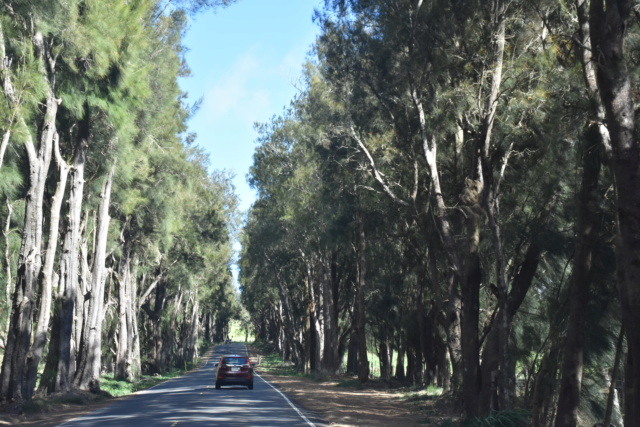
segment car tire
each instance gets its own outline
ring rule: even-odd
[[[249,383],[247,387],[249,390],[253,390],[253,382]]]
[[[217,381],[215,384],[215,389],[219,390],[221,387],[221,386]]]

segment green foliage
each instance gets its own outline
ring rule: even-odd
[[[166,372],[162,375],[150,376],[142,376],[139,380],[132,382],[115,379],[112,374],[106,374],[101,377],[100,382],[101,391],[108,393],[111,397],[119,397],[131,394],[141,390],[147,389],[173,378],[183,375],[185,371],[181,369],[173,369]]]

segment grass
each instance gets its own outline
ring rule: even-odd
[[[113,374],[106,374],[101,377],[100,384],[101,390],[106,392],[115,397],[123,396],[134,393],[138,391],[150,388],[167,380],[185,374],[185,369],[172,369],[163,375],[149,376],[142,376],[139,380],[131,382],[123,380],[119,380],[114,378]]]
[[[465,427],[525,427],[529,425],[530,413],[525,410],[506,410],[495,412],[486,417],[477,418],[467,421],[462,425]]]
[[[273,353],[269,353],[262,356],[259,362],[260,369],[265,372],[281,376],[301,376],[303,375],[292,362],[284,362],[278,354]]]
[[[422,389],[417,391],[406,394],[403,399],[410,403],[414,404],[419,405],[426,402],[435,400],[435,399],[443,394],[443,389],[439,387],[433,385],[429,385],[426,389]]]

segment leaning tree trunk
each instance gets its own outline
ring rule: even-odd
[[[11,117],[8,123],[3,123],[4,131],[0,145],[0,168],[2,167],[6,151],[9,145],[10,138],[12,133],[11,128],[15,121],[17,115],[19,114],[18,110],[20,102],[15,93],[15,89],[12,83],[10,69],[11,60],[6,55],[6,46],[3,27],[0,22],[0,80],[4,93],[10,104],[12,111]]]
[[[93,266],[91,277],[91,287],[88,294],[88,310],[83,326],[77,361],[77,369],[73,384],[82,389],[99,390],[100,386],[102,338],[102,329],[104,298],[104,288],[106,277],[105,261],[110,218],[108,213],[115,166],[112,166],[102,189],[101,200],[98,208],[96,240],[94,245]]]
[[[625,425],[630,426],[640,425],[640,374],[640,290],[640,199],[640,144],[635,135],[635,115],[632,89],[624,51],[624,37],[633,2],[629,0],[608,1],[592,0],[590,4],[590,33],[593,45],[594,59],[598,62],[597,75],[600,94],[606,113],[606,123],[610,134],[612,150],[611,168],[615,178],[618,231],[616,246],[616,267],[623,322],[627,334],[628,354],[625,372]]]

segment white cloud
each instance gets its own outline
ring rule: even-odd
[[[237,59],[226,74],[215,85],[206,91],[202,107],[204,115],[210,120],[226,120],[230,118],[239,119],[245,118],[250,119],[254,112],[268,107],[270,98],[267,90],[260,87],[261,74],[265,67],[264,61],[256,55],[252,49]]]
[[[296,89],[296,92],[302,89],[301,82],[302,69],[303,65],[307,59],[307,56],[311,50],[312,44],[315,39],[315,31],[306,37],[300,39],[286,54],[282,59],[278,67],[279,75],[283,79],[292,87]]]

